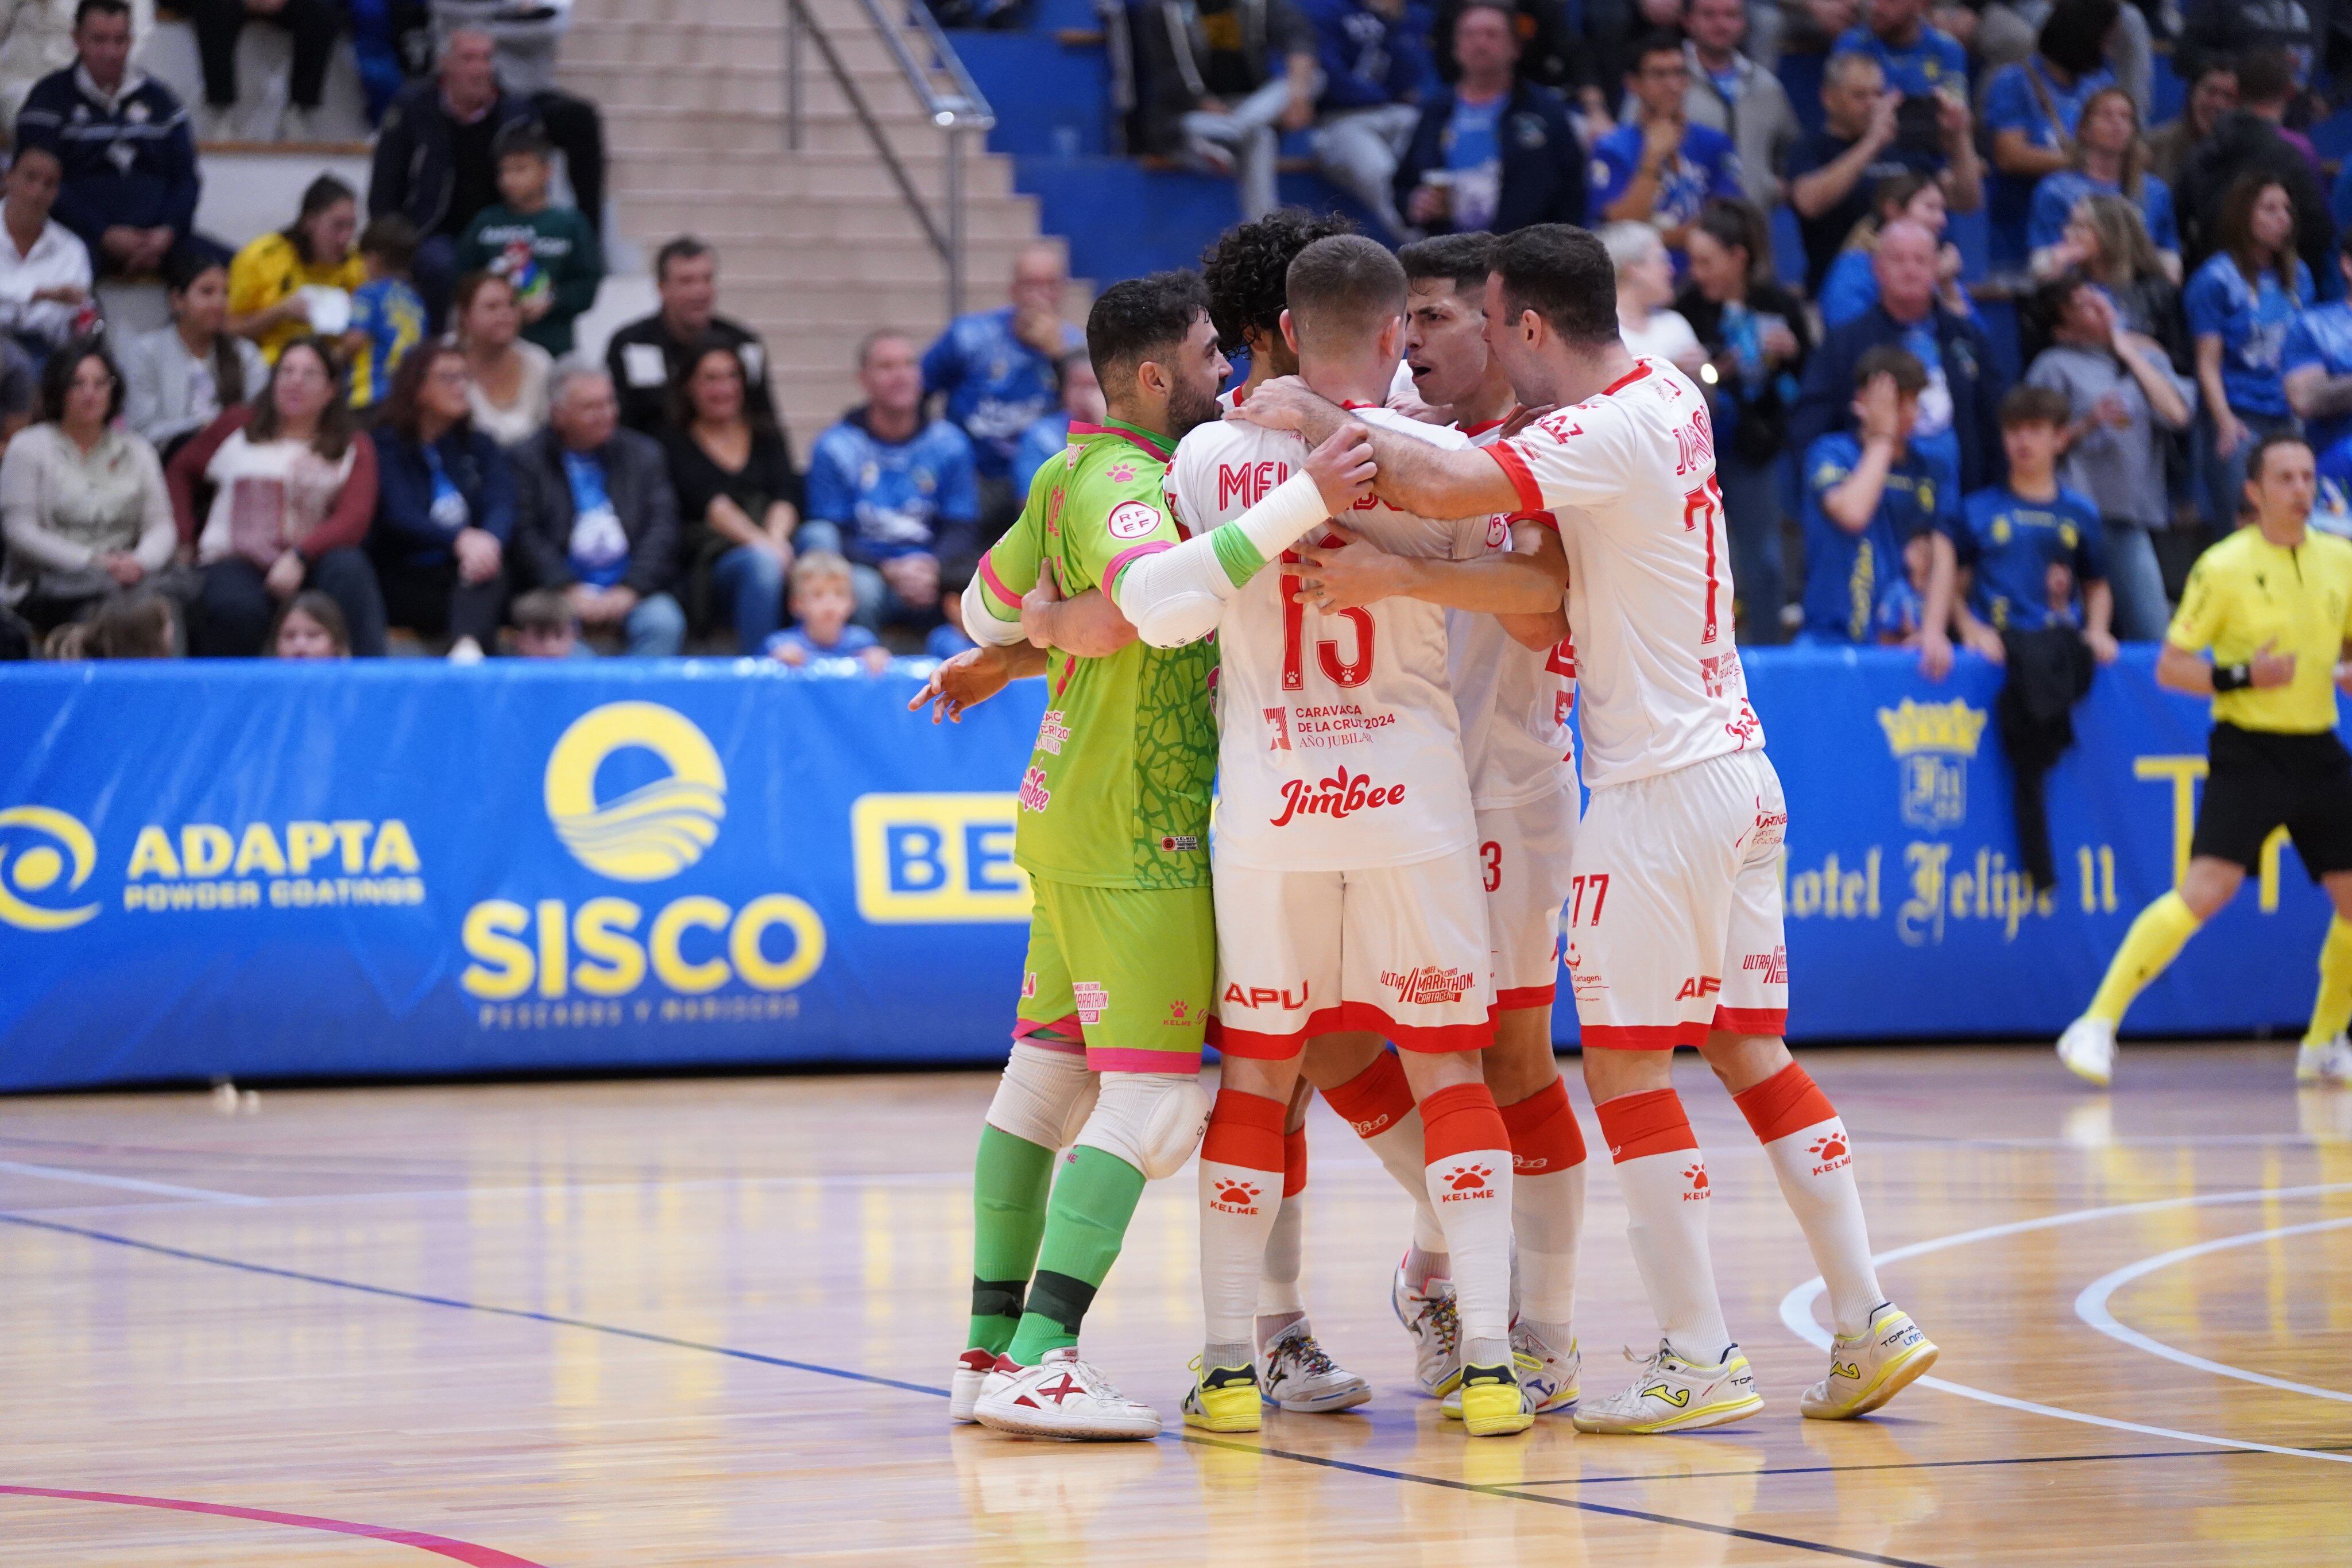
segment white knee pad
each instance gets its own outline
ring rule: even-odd
[[[985,1119],[987,1124],[1013,1136],[1055,1151],[1067,1145],[1088,1118],[1096,1100],[1097,1080],[1080,1055],[1018,1042],[1014,1043]]]
[[[1102,1074],[1098,1101],[1076,1141],[1080,1145],[1098,1148],[1130,1164],[1149,1179],[1165,1178],[1180,1170],[1197,1147],[1207,1124],[1213,1103],[1193,1076],[1171,1073],[1107,1071]]]

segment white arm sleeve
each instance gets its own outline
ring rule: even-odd
[[[981,575],[976,570],[964,590],[961,600],[963,623],[966,632],[976,643],[986,646],[1007,646],[1024,641],[1025,637],[1018,619],[1009,622],[999,619],[985,599],[985,591]]]
[[[1209,532],[1134,559],[1119,572],[1112,597],[1144,643],[1159,647],[1181,646],[1214,631],[1224,603],[1260,570],[1330,517],[1313,478],[1303,472],[1292,476],[1244,514]]]

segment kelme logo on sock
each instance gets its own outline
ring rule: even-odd
[[[1233,1179],[1219,1179],[1216,1184],[1216,1190],[1209,1204],[1213,1209],[1240,1216],[1255,1216],[1258,1212],[1255,1202],[1262,1189],[1257,1186]]]
[[[1690,1188],[1682,1195],[1684,1201],[1697,1201],[1706,1199],[1710,1194],[1710,1184],[1703,1164],[1695,1164],[1681,1174],[1690,1182]]]
[[[1449,1202],[1490,1198],[1496,1195],[1489,1182],[1493,1172],[1491,1167],[1480,1165],[1456,1166],[1440,1176],[1448,1189],[1440,1194],[1441,1201]]]
[[[1821,1162],[1813,1166],[1811,1173],[1815,1176],[1824,1175],[1850,1165],[1848,1146],[1843,1133],[1832,1133],[1815,1140],[1809,1147],[1809,1151]]]

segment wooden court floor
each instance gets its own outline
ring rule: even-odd
[[[1190,1176],[1152,1187],[1088,1330],[1089,1355],[1171,1419],[1162,1441],[1102,1448],[1024,1442],[945,1424],[943,1384],[960,1339],[968,1266],[967,1162],[992,1081],[984,1073],[269,1092],[235,1114],[198,1093],[0,1100],[0,1562],[13,1568],[303,1564],[653,1565],[824,1562],[1013,1564],[1183,1564],[2352,1563],[2352,1092],[2295,1092],[2284,1047],[2127,1050],[2111,1097],[2079,1091],[2043,1051],[1837,1050],[1805,1056],[1853,1128],[1886,1286],[1944,1347],[1937,1376],[1864,1424],[1803,1422],[1795,1397],[1822,1369],[1811,1264],[1745,1124],[1695,1061],[1680,1076],[1709,1159],[1718,1275],[1769,1408],[1744,1425],[1685,1437],[1591,1438],[1553,1419],[1523,1438],[1469,1443],[1408,1392],[1408,1353],[1385,1301],[1405,1204],[1327,1109],[1313,1123],[1306,1288],[1324,1342],[1380,1391],[1360,1415],[1271,1417],[1259,1439],[1193,1440],[1171,1424],[1198,1335]],[[1654,1343],[1605,1168],[1591,1180],[1579,1320],[1590,1390],[1618,1386],[1618,1347]]]

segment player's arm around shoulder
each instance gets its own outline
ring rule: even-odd
[[[1372,489],[1394,508],[1424,517],[1458,517],[1515,509],[1514,489],[1493,458],[1473,446],[1439,446],[1422,433],[1403,434],[1379,422],[1356,418],[1308,389],[1299,377],[1281,377],[1269,382],[1225,416],[1228,421],[1295,433],[1318,452],[1350,427],[1362,433],[1378,473]]]

